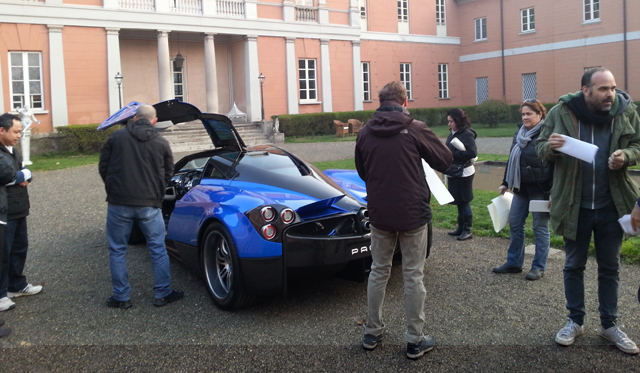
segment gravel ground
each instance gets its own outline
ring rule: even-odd
[[[182,301],[160,308],[152,306],[153,291],[149,256],[144,246],[132,246],[128,256],[134,309],[124,310],[106,308],[105,301],[111,290],[105,234],[106,205],[103,187],[95,165],[72,169],[37,173],[31,188],[32,214],[29,218],[31,247],[26,272],[31,283],[45,282],[43,294],[16,299],[17,308],[0,315],[14,331],[11,336],[0,340],[0,372],[60,372],[83,371],[99,372],[200,371],[241,372],[245,371],[374,372],[403,371],[450,371],[623,372],[640,371],[637,357],[626,355],[597,336],[596,269],[591,259],[585,276],[587,300],[586,332],[571,348],[557,346],[552,338],[564,324],[565,313],[562,280],[563,256],[550,257],[546,277],[536,282],[525,281],[522,275],[494,275],[490,268],[504,263],[508,241],[502,239],[478,237],[464,242],[458,242],[436,229],[434,250],[427,262],[425,283],[428,295],[425,307],[427,319],[426,331],[436,339],[436,349],[417,362],[404,358],[402,280],[399,265],[395,266],[388,288],[385,309],[389,335],[376,351],[366,352],[360,347],[362,323],[366,316],[366,285],[333,278],[292,283],[287,297],[270,299],[248,309],[232,312],[219,311],[209,299],[202,281],[188,272],[178,261],[172,260],[173,288],[186,290]],[[640,266],[622,265],[619,312],[630,337],[640,342],[640,314],[636,297]],[[336,153],[332,145],[318,144],[324,153]],[[310,160],[323,160],[324,155],[302,154]],[[526,265],[533,259],[527,254]]]

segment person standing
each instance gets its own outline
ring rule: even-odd
[[[458,227],[455,231],[448,232],[448,235],[456,236],[458,240],[467,240],[472,238],[472,227],[473,217],[470,204],[473,199],[473,181],[475,173],[475,169],[473,163],[477,156],[477,148],[475,142],[477,135],[475,131],[470,128],[470,123],[466,113],[461,109],[455,108],[448,110],[447,115],[448,125],[452,131],[447,138],[445,143],[453,155],[453,163],[451,167],[444,172],[448,177],[449,191],[454,198],[453,204],[457,206],[458,211],[458,215],[457,219]],[[451,143],[454,141],[459,142],[464,150],[463,150]]]
[[[433,168],[439,171],[447,170],[452,161],[452,154],[423,122],[413,120],[406,110],[408,103],[406,89],[400,81],[394,81],[384,86],[379,93],[380,106],[370,121],[360,131],[356,140],[355,163],[358,174],[366,183],[368,207],[371,226],[371,252],[373,261],[368,281],[367,295],[368,303],[368,318],[364,326],[363,347],[372,351],[385,336],[385,326],[382,314],[386,288],[391,271],[393,255],[399,242],[402,256],[405,308],[407,327],[405,335],[407,342],[407,358],[418,359],[435,346],[435,340],[423,332],[425,322],[424,307],[426,292],[423,282],[423,272],[427,249],[428,223],[431,219],[430,194],[422,164],[423,159]]]
[[[165,247],[165,225],[161,209],[166,186],[172,177],[174,164],[171,150],[167,141],[157,133],[153,125],[157,122],[156,109],[149,105],[142,105],[137,109],[133,123],[113,133],[103,146],[100,153],[99,172],[105,184],[108,205],[106,234],[108,242],[113,293],[107,300],[107,307],[127,309],[133,306],[130,300],[131,287],[129,283],[126,257],[129,238],[135,221],[145,238],[151,257],[154,280],[155,297],[153,304],[159,307],[181,299],[185,293],[171,289],[170,261]]]
[[[585,72],[581,81],[581,91],[560,97],[559,104],[550,110],[536,143],[537,154],[544,160],[555,160],[550,210],[551,225],[555,233],[563,236],[565,245],[564,284],[568,313],[566,325],[557,333],[555,340],[559,345],[570,346],[584,331],[585,301],[584,274],[592,233],[594,238],[598,273],[598,296],[601,327],[598,332],[600,336],[612,342],[625,353],[636,354],[640,352],[637,345],[617,326],[620,255],[623,231],[617,219],[633,210],[639,195],[638,185],[629,178],[628,167],[640,163],[640,118],[632,101],[628,94],[617,89],[614,75],[608,69],[596,68]],[[566,142],[564,137],[570,137],[598,146],[593,162],[585,162],[558,151]]]
[[[539,135],[542,124],[546,116],[546,109],[539,100],[526,100],[520,107],[523,122],[514,136],[511,150],[503,181],[498,190],[502,196],[509,188],[513,190],[513,198],[509,215],[510,235],[510,243],[507,253],[507,262],[499,267],[493,268],[493,273],[521,273],[524,262],[525,244],[525,222],[529,213],[529,203],[533,200],[548,200],[553,174],[553,161],[543,161],[536,155],[535,142]],[[550,236],[548,224],[549,218],[549,212],[532,212],[533,220],[533,229],[535,236],[535,254],[530,271],[524,277],[529,280],[537,280],[544,276],[550,247]]]

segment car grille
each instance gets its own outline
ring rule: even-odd
[[[296,225],[288,229],[286,233],[288,236],[303,237],[347,237],[360,236],[363,234],[360,230],[357,216],[353,214],[347,215],[312,221]]]

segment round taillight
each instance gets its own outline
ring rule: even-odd
[[[289,208],[285,208],[287,209],[283,209],[280,214],[281,219],[285,224],[289,224],[293,222],[295,218],[295,214],[293,210]]]
[[[269,206],[267,206],[262,208],[260,212],[262,219],[266,222],[270,222],[274,220],[276,216],[276,211],[273,207]]]
[[[273,239],[276,235],[276,227],[270,224],[262,227],[262,233],[264,237],[268,240],[269,240]]]

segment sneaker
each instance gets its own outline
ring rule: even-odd
[[[184,294],[184,292],[180,290],[176,291],[177,290],[173,290],[170,294],[163,298],[155,298],[153,302],[153,305],[159,307],[164,306],[168,304],[179,300],[183,298]]]
[[[126,309],[130,308],[133,306],[130,300],[122,301],[120,301],[116,300],[114,296],[110,296],[107,300],[107,306],[111,308],[115,308]]]
[[[407,343],[407,357],[415,360],[421,358],[425,354],[433,349],[435,345],[435,340],[430,336],[425,336],[420,343]]]
[[[0,298],[0,312],[7,311],[12,309],[15,308],[15,303],[8,297],[2,297],[4,298]]]
[[[614,326],[607,329],[600,327],[599,334],[602,338],[606,339],[614,343],[618,349],[626,353],[631,354],[638,354],[640,351],[636,344],[630,339],[628,337],[625,333],[621,331],[619,326]]]
[[[377,346],[378,343],[382,341],[385,337],[385,333],[379,334],[381,335],[376,336],[372,334],[366,334],[364,335],[362,345],[364,349],[369,350],[374,350]]]
[[[12,331],[12,329],[8,328],[4,328],[6,329],[0,329],[0,338],[6,337],[10,335]]]
[[[573,344],[576,337],[581,336],[584,332],[584,327],[576,323],[571,319],[567,317],[567,322],[565,326],[558,332],[555,338],[556,343],[565,346],[569,346]]]
[[[544,270],[539,269],[535,268],[533,268],[526,274],[525,278],[528,280],[534,281],[544,277]]]
[[[23,289],[18,292],[8,292],[8,297],[11,298],[15,298],[23,296],[33,295],[37,294],[41,292],[43,287],[41,285],[37,285],[35,286],[31,284],[27,284],[27,286]]]

